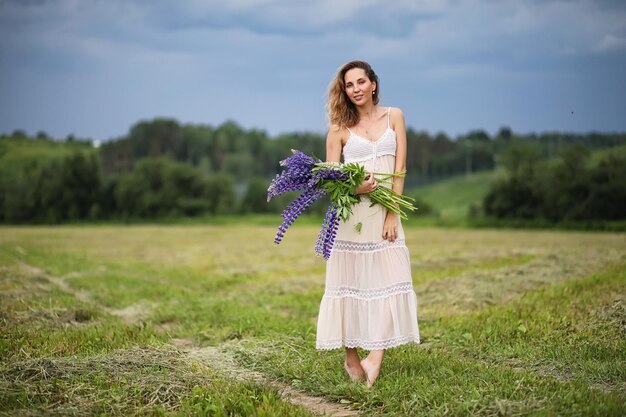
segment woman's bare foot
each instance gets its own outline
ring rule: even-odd
[[[366,376],[360,363],[360,358],[357,348],[352,348],[346,347],[346,356],[344,362],[344,367],[349,376],[352,381],[357,381],[361,380]]]
[[[381,369],[381,365],[373,362],[369,357],[365,357],[360,363],[363,370],[365,374],[367,386],[369,388],[371,388],[378,377]]]
[[[356,362],[356,364],[349,364],[346,360],[344,363],[344,367],[349,376],[352,381],[358,381],[362,380],[365,376],[365,373],[359,362]]]

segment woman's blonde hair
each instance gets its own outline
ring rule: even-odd
[[[359,120],[359,116],[355,104],[350,100],[345,91],[345,74],[350,70],[356,68],[363,69],[369,80],[376,83],[376,89],[373,98],[373,103],[378,105],[380,93],[380,84],[377,76],[369,64],[365,61],[355,60],[344,64],[339,70],[336,76],[329,85],[328,98],[326,105],[328,115],[329,123],[338,125],[340,128],[347,127],[351,127],[357,124]]]

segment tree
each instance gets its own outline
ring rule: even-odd
[[[491,188],[483,200],[483,208],[486,215],[502,219],[505,218],[511,218],[532,219],[537,217],[543,203],[542,197],[533,186],[531,182],[520,178],[513,177],[505,180],[496,182]]]
[[[117,181],[114,193],[116,206],[121,216],[127,218],[156,218],[170,216],[194,216],[202,214],[223,214],[232,213],[235,204],[234,183],[231,176],[222,174],[205,177],[198,169],[186,164],[173,161],[167,158],[146,158],[137,162],[133,172],[120,176]]]
[[[510,177],[517,178],[523,177],[532,178],[535,172],[537,164],[540,159],[540,154],[537,145],[531,143],[526,144],[515,144],[510,147],[502,154],[501,161],[506,170],[507,170]]]
[[[46,132],[42,130],[42,131],[37,132],[36,137],[39,140],[49,140],[50,138]]]
[[[584,207],[584,218],[591,219],[622,220],[626,218],[626,212],[623,207],[626,207],[626,157],[610,154],[603,158],[600,162],[590,173],[592,182],[591,193]]]
[[[267,190],[269,183],[265,179],[258,177],[254,177],[248,182],[248,186],[241,203],[241,209],[242,213],[267,213],[273,211],[272,202],[267,202]]]

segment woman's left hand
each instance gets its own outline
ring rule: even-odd
[[[384,223],[383,230],[382,238],[390,242],[394,242],[398,237],[398,215],[394,213],[388,212]]]

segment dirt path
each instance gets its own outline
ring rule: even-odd
[[[207,347],[201,348],[193,347],[182,349],[189,358],[200,363],[209,368],[215,370],[228,377],[236,380],[240,382],[253,382],[265,386],[270,386],[277,390],[283,399],[291,403],[302,407],[316,414],[328,415],[337,417],[350,416],[357,416],[358,412],[347,407],[341,404],[330,402],[321,397],[317,397],[311,396],[286,384],[274,380],[270,380],[261,373],[240,366],[234,358],[223,349],[219,347]]]
[[[196,347],[191,339],[170,339],[170,343],[178,347],[185,357],[225,376],[240,382],[251,382],[265,386],[270,386],[278,391],[282,399],[291,403],[302,407],[315,414],[332,416],[336,417],[357,416],[358,412],[344,405],[328,401],[322,397],[314,397],[278,381],[270,380],[262,374],[253,370],[240,366],[234,358],[219,347]],[[148,316],[157,306],[146,303],[137,303],[121,309],[113,309],[102,304],[93,298],[89,292],[73,288],[63,277],[56,277],[49,274],[43,269],[21,262],[20,265],[22,269],[28,276],[42,278],[62,291],[75,297],[81,301],[94,306],[110,314],[120,317],[127,323],[135,323]]]
[[[73,296],[79,300],[89,304],[93,305],[109,314],[120,317],[126,323],[134,323],[146,318],[156,307],[154,304],[145,302],[136,303],[121,309],[114,309],[102,304],[93,298],[89,292],[74,288],[66,282],[66,278],[53,276],[47,273],[45,270],[23,262],[19,262],[22,270],[32,277],[38,277],[46,280],[62,291]],[[78,273],[72,273],[68,276],[76,276]]]

